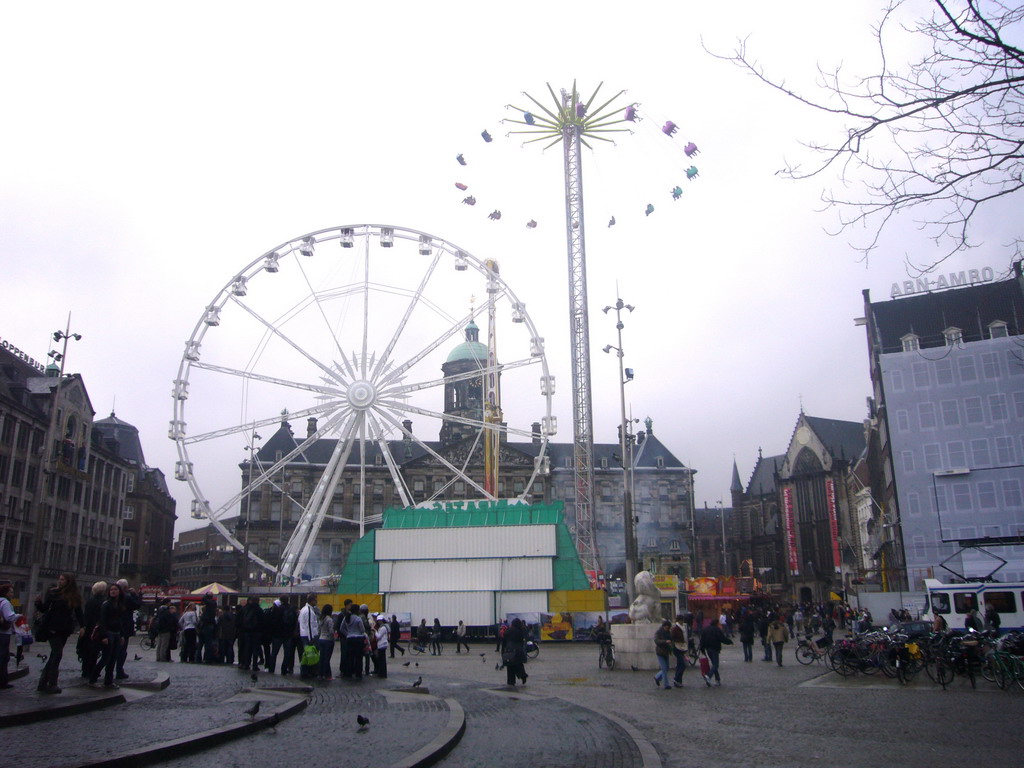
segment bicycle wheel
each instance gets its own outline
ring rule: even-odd
[[[140,644],[143,650],[152,650],[155,646],[155,640],[147,634],[143,634],[140,639]]]
[[[795,650],[796,661],[804,665],[809,665],[814,663],[816,656],[812,649],[806,645],[798,645]]]
[[[692,667],[697,665],[699,656],[699,653],[695,647],[690,647],[686,653],[686,657],[688,665]]]
[[[852,653],[848,649],[843,649],[833,654],[830,658],[831,663],[834,671],[841,676],[848,677],[856,674],[858,667],[857,661]]]
[[[615,666],[615,661],[614,646],[609,645],[606,650],[606,658],[605,660],[608,670],[613,670]]]
[[[539,644],[533,642],[532,647],[527,648],[526,653],[527,657],[532,660],[537,658],[539,654]]]
[[[929,665],[925,668],[931,670],[929,674],[935,682],[941,685],[944,690],[954,680],[954,668],[942,659],[936,659],[934,665]]]
[[[998,664],[994,655],[990,653],[985,658],[981,664],[981,675],[989,682],[997,682],[997,668]]]
[[[605,668],[606,663],[606,654],[604,646],[599,646],[599,669]]]

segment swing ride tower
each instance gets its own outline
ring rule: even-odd
[[[610,134],[625,132],[623,112],[628,105],[615,103],[626,93],[622,90],[599,106],[594,107],[601,83],[586,101],[581,98],[574,81],[571,91],[562,90],[559,97],[548,83],[548,90],[554,103],[551,109],[527,93],[523,93],[541,112],[508,106],[524,115],[522,119],[506,120],[526,127],[509,132],[528,136],[524,143],[546,142],[544,149],[562,142],[564,157],[565,200],[568,268],[573,419],[574,435],[575,541],[577,550],[585,569],[596,577],[600,570],[596,541],[593,488],[593,425],[584,214],[581,153],[582,146],[592,149],[591,140],[614,143]]]

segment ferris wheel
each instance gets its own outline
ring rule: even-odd
[[[538,475],[548,472],[547,442],[557,429],[552,412],[553,385],[542,337],[522,302],[502,278],[496,261],[479,259],[457,245],[430,234],[397,226],[362,224],[335,227],[305,234],[261,254],[232,276],[201,313],[187,342],[173,386],[173,415],[168,436],[177,443],[176,479],[186,482],[193,494],[192,517],[209,520],[229,544],[247,553],[252,562],[284,579],[294,579],[304,572],[324,520],[359,524],[359,535],[383,517],[364,488],[370,475],[379,478],[385,469],[393,489],[392,498],[407,506],[451,497],[453,486],[467,489],[470,497],[495,499],[502,487],[480,476],[478,458],[501,438],[536,444],[532,474],[518,495],[526,500]],[[223,521],[255,509],[267,511],[264,493],[290,509],[287,539],[275,553],[252,551]],[[413,489],[403,466],[411,455],[432,463],[447,481]],[[459,453],[447,453],[437,437],[454,423],[464,446]],[[346,478],[359,488],[345,514],[336,494]],[[456,410],[447,394],[456,386],[481,407]],[[298,465],[315,483],[295,483],[289,470]],[[455,369],[447,365],[459,349],[472,364]],[[285,509],[270,510],[285,532]],[[469,333],[485,326],[487,345]],[[291,422],[303,423],[306,429],[293,437]],[[500,391],[516,394],[502,404]]]

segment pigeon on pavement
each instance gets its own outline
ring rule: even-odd
[[[362,731],[366,730],[366,729],[369,724],[369,719],[365,717],[361,715],[357,715],[357,722],[359,726],[359,730]]]
[[[260,701],[256,701],[253,706],[245,710],[244,709],[244,713],[250,716],[250,718],[254,718],[260,709],[261,703]]]
[[[422,683],[422,677],[420,676],[412,685],[413,689],[419,687]]]

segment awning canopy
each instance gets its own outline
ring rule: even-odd
[[[196,595],[205,595],[238,594],[238,590],[230,588],[218,582],[214,582],[193,591],[189,594]]]

